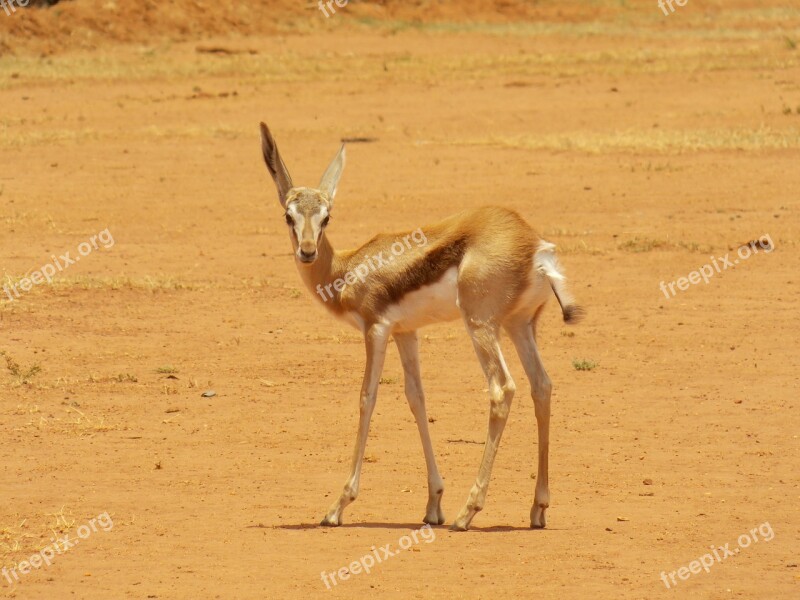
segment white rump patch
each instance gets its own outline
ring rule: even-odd
[[[545,241],[541,241],[537,250],[534,255],[534,270],[549,278],[560,281],[566,279],[560,271],[560,267],[555,252],[556,245]]]
[[[551,284],[556,285],[565,278],[560,271],[560,267],[555,252],[555,244],[541,240],[532,260],[528,287],[521,293],[512,313],[524,314],[533,316],[541,306],[547,302],[552,293]]]

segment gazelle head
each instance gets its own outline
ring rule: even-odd
[[[261,122],[262,149],[265,162],[277,188],[279,200],[285,211],[285,219],[290,231],[290,235],[296,258],[303,263],[310,264],[316,260],[318,253],[318,246],[329,221],[337,186],[345,164],[345,150],[343,145],[324,174],[318,188],[294,187],[287,169],[281,157],[276,143],[267,125]]]

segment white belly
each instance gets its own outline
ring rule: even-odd
[[[457,285],[458,271],[457,267],[452,267],[435,283],[406,294],[399,303],[389,306],[383,314],[384,320],[391,326],[399,331],[414,330],[433,323],[453,320],[461,317],[457,302]]]

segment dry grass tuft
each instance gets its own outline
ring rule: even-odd
[[[685,240],[674,241],[667,239],[657,239],[638,236],[617,245],[618,249],[626,252],[639,253],[649,252],[657,250],[683,250],[691,252],[700,252],[707,253],[713,251],[713,246]]]
[[[94,434],[127,429],[119,425],[107,424],[104,417],[96,417],[85,414],[74,404],[63,407],[66,415],[62,416],[44,415],[38,405],[18,406],[16,415],[29,415],[30,420],[14,430],[28,432],[32,431],[73,435],[80,437],[90,437]]]
[[[26,518],[16,515],[10,518],[10,523],[0,526],[0,567],[10,568],[16,566],[19,560],[26,558],[39,551],[50,544],[53,538],[67,534],[74,527],[76,520],[73,515],[63,505],[58,512],[38,515],[32,518]]]

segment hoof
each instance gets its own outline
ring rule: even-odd
[[[337,527],[341,524],[340,520],[329,516],[326,516],[320,523],[321,526],[328,527]]]
[[[427,516],[423,519],[423,523],[430,525],[441,525],[445,523],[445,517],[442,515],[434,518],[430,518]]]
[[[468,530],[468,525],[464,524],[460,524],[456,522],[455,522],[450,526],[449,530],[451,531],[458,532],[463,532]]]
[[[531,528],[536,529],[542,529],[546,528],[546,524],[545,509],[549,506],[545,505],[534,505],[531,511]]]

